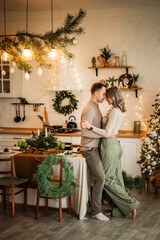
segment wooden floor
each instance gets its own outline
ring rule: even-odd
[[[23,210],[23,205],[16,205],[16,216],[14,220],[11,216],[11,209],[9,203],[8,208],[4,214],[2,208],[2,204],[0,204],[0,239],[3,240],[48,240],[52,239],[61,240],[83,240],[81,239],[90,240],[156,240],[160,240],[160,196],[147,193],[145,193],[141,196],[136,196],[141,202],[140,206],[137,211],[137,218],[133,221],[130,216],[126,218],[111,218],[110,221],[104,222],[98,221],[90,217],[89,210],[87,214],[88,219],[84,220],[79,220],[76,215],[69,216],[66,210],[63,211],[63,222],[61,223],[58,222],[58,209],[49,208],[49,212],[48,215],[45,215],[45,209],[42,207],[40,210],[39,220],[37,222],[34,218],[34,213],[35,209],[33,206],[29,206],[26,214]],[[107,208],[104,205],[103,208]]]

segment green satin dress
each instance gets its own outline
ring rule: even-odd
[[[112,211],[112,216],[117,217],[128,216],[135,209],[139,206],[139,202],[134,198],[128,195],[126,192],[123,179],[122,173],[121,160],[122,152],[122,148],[119,141],[118,141],[117,137],[112,137],[114,138],[102,138],[101,143],[100,149],[102,161],[103,169],[104,167],[105,176],[105,180],[104,189],[113,202],[115,206]]]

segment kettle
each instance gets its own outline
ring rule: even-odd
[[[68,119],[68,122],[66,119],[65,123],[67,124],[67,128],[77,128],[77,123],[73,121],[77,121],[76,120],[75,116],[71,115]]]

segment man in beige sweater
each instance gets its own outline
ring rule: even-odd
[[[94,180],[94,184],[92,194],[91,212],[91,216],[97,219],[97,220],[101,220],[105,221],[110,219],[101,213],[101,204],[102,192],[105,178],[100,156],[99,151],[99,143],[101,136],[93,132],[92,131],[92,126],[89,130],[85,128],[83,130],[82,128],[81,148],[81,152],[82,154],[86,159],[89,171],[90,171],[90,177]],[[96,127],[101,128],[102,126],[102,115],[100,110],[98,104],[103,102],[106,96],[106,86],[101,83],[96,83],[92,85],[91,90],[91,97],[89,101],[84,108],[81,115],[81,121],[86,120],[92,125]]]

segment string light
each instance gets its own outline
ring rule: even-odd
[[[48,53],[50,54],[48,54],[50,59],[53,60],[56,56],[57,54],[55,49],[53,49]]]
[[[9,56],[7,52],[4,52],[2,55],[2,60],[6,62],[7,61],[9,61]]]

